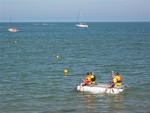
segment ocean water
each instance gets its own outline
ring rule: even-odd
[[[12,23],[19,31],[15,33],[8,32],[7,29],[10,23],[1,23],[0,26],[0,113],[146,113],[150,112],[150,34],[150,23],[137,23],[124,23],[88,23],[89,27],[88,29],[77,28],[74,23]],[[81,78],[84,78],[87,72],[92,71],[95,73],[97,79],[97,83],[104,83],[108,84],[111,77],[111,71],[113,70],[121,74],[123,78],[123,84],[127,84],[128,88],[124,92],[117,95],[106,95],[86,93],[76,92],[76,85],[81,82]],[[63,71],[64,69],[68,69],[69,73],[65,77]],[[56,56],[60,56],[60,58],[56,58]]]

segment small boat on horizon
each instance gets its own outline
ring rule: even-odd
[[[88,28],[88,25],[85,23],[81,22],[81,13],[80,11],[77,21],[78,22],[80,23],[76,24],[77,27],[84,28]]]
[[[8,27],[8,31],[12,32],[16,32],[19,31],[15,28],[11,28],[13,27],[9,28]]]
[[[11,16],[10,19],[10,27],[8,29],[9,32],[15,32],[20,31],[18,30],[14,27],[12,27]]]
[[[84,23],[80,23],[75,25],[78,27],[84,28],[88,28],[88,25]]]

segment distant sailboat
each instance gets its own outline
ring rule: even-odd
[[[11,18],[10,19],[10,27],[8,29],[9,32],[17,32],[18,30],[14,27],[12,27]]]
[[[88,28],[88,25],[82,22],[81,21],[81,11],[78,17],[78,20],[76,20],[80,23],[75,25],[78,27],[83,28]]]

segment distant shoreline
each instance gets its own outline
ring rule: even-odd
[[[150,23],[150,21],[108,21],[110,22],[106,21],[102,21],[104,22],[84,22],[87,23]],[[76,22],[46,22],[42,21],[44,22],[40,21],[42,22],[12,22],[15,23],[78,23]],[[3,23],[10,23],[8,22],[0,22]]]

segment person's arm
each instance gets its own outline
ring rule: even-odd
[[[114,76],[114,71],[112,71],[112,78],[114,78],[115,74]]]

